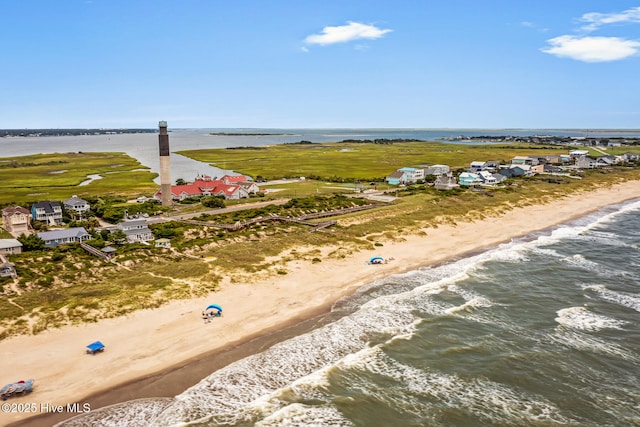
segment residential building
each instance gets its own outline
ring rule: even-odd
[[[441,190],[449,190],[460,187],[460,186],[456,181],[455,177],[449,172],[449,173],[437,175],[437,177],[434,183],[434,188]]]
[[[574,160],[580,158],[580,157],[584,157],[589,155],[589,151],[587,150],[573,150],[569,152],[569,157]]]
[[[32,233],[33,231],[30,224],[31,218],[31,214],[29,210],[20,206],[10,206],[12,207],[7,207],[2,210],[2,214],[3,228],[13,236],[17,237],[23,234],[28,235]]]
[[[22,244],[16,239],[0,239],[0,254],[9,255],[14,254],[18,254],[22,252]]]
[[[406,173],[398,170],[393,172],[390,175],[385,178],[385,181],[390,185],[396,185],[405,184],[407,181]]]
[[[535,166],[541,163],[537,157],[523,156],[515,156],[515,157],[511,159],[510,164],[513,165],[522,165]]]
[[[468,172],[464,172],[459,175],[458,180],[459,184],[462,186],[471,186],[483,183],[479,175],[475,173]]]
[[[472,161],[470,164],[470,172],[472,172],[476,173],[483,170],[484,168],[485,162],[483,161]]]
[[[500,168],[499,173],[500,174],[508,178],[524,176],[528,176],[531,175],[531,165],[519,164],[513,165],[508,165]],[[542,165],[543,169],[545,167]]]
[[[497,180],[496,179],[491,172],[487,171],[482,171],[478,172],[478,174],[482,182],[482,184],[487,185],[493,185],[497,184]]]
[[[74,195],[69,199],[63,201],[64,207],[69,211],[74,211],[80,214],[84,213],[90,210],[90,206],[87,201]]]
[[[397,170],[390,175],[385,178],[385,180],[388,184],[393,185],[413,184],[424,180],[425,176],[425,170],[421,168],[404,167]]]
[[[155,240],[153,234],[150,230],[146,219],[136,219],[134,220],[128,220],[121,222],[117,224],[117,229],[123,231],[126,236],[129,243],[142,242],[147,242]]]
[[[177,200],[182,200],[193,197],[212,196],[222,196],[226,199],[235,199],[248,198],[250,194],[255,194],[260,190],[256,183],[247,180],[245,176],[241,175],[237,176],[226,175],[220,179],[214,179],[205,175],[198,175],[194,182],[183,185],[179,185],[171,186],[172,199]],[[153,197],[158,200],[161,200],[162,191],[159,190]]]
[[[62,244],[71,243],[80,243],[90,239],[93,237],[82,227],[74,227],[72,228],[40,232],[36,234],[45,242],[45,246],[50,247],[55,247]]]
[[[397,170],[403,172],[404,172],[406,176],[406,184],[411,184],[423,181],[425,177],[424,173],[424,169],[420,168],[407,167],[404,167]]]
[[[62,208],[59,202],[51,201],[41,201],[33,204],[31,208],[31,212],[33,220],[40,221],[52,226],[62,224]]]
[[[438,176],[446,174],[450,172],[450,167],[446,165],[431,165],[433,166],[426,167],[424,170],[424,174],[425,176],[430,175]]]

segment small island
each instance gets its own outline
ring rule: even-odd
[[[295,134],[283,133],[264,133],[242,132],[213,132],[209,134],[215,136],[295,136]]]

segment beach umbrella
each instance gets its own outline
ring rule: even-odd
[[[215,309],[219,311],[220,312],[222,312],[222,307],[219,305],[215,304],[211,304],[207,306],[206,310]]]

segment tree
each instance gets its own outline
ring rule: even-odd
[[[184,179],[180,178],[176,179],[176,185],[179,186],[187,185],[187,183]]]
[[[203,206],[211,208],[223,208],[225,207],[224,198],[220,196],[206,196],[202,198],[201,202]]]
[[[25,251],[30,251],[41,250],[45,248],[45,241],[35,234],[32,234],[28,236],[24,235],[26,234],[22,234],[16,239],[23,245],[22,249]]]

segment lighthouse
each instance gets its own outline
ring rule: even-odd
[[[169,139],[167,128],[167,121],[159,121],[159,144],[160,166],[160,177],[162,198],[161,199],[163,208],[172,206],[171,179]]]

